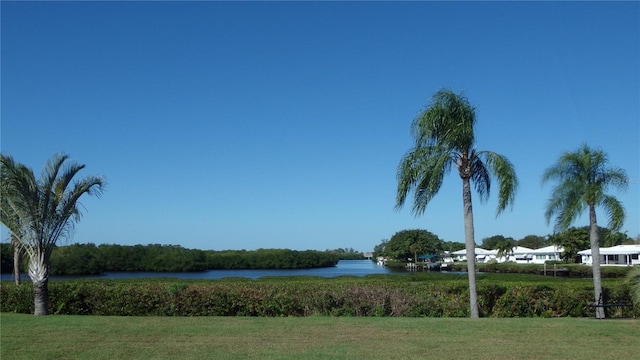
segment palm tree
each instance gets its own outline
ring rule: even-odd
[[[418,252],[422,252],[422,248],[421,248],[420,244],[416,243],[412,243],[409,247],[409,251],[413,254],[413,260],[415,265],[417,266],[418,264]]]
[[[625,190],[629,182],[624,169],[607,167],[608,157],[603,151],[591,149],[584,143],[577,151],[564,153],[554,165],[546,170],[543,176],[543,184],[549,181],[554,180],[558,182],[554,188],[545,213],[547,224],[555,215],[555,232],[561,232],[567,230],[576,219],[588,208],[590,225],[590,240],[595,302],[600,302],[602,295],[598,228],[596,214],[596,207],[603,207],[607,213],[609,222],[609,228],[612,233],[619,231],[624,221],[625,213],[623,206],[615,197],[604,193],[611,186],[621,190]],[[596,318],[605,318],[604,309],[596,306]]]
[[[68,162],[68,155],[60,154],[54,156],[47,164],[40,179],[36,180],[33,171],[25,166],[15,162],[11,156],[0,155],[3,200],[0,204],[0,220],[16,238],[29,258],[28,273],[34,287],[34,315],[46,315],[48,303],[48,284],[51,253],[59,239],[70,236],[75,222],[79,221],[81,213],[78,208],[80,197],[85,194],[100,196],[104,185],[104,178],[89,176],[74,182],[74,177],[86,166]]]
[[[22,246],[19,240],[21,231],[20,220],[14,211],[0,211],[0,221],[4,224],[12,224],[8,228],[16,229],[16,232],[11,232],[10,237],[13,250],[13,268],[14,278],[16,285],[21,285],[20,272],[20,266],[22,254]],[[9,204],[7,200],[10,194],[8,184],[6,167],[0,167],[0,201],[2,204],[0,210],[7,208]]]
[[[514,168],[506,157],[490,151],[476,151],[475,146],[474,126],[476,121],[475,110],[462,94],[456,94],[444,88],[433,95],[431,105],[413,121],[412,131],[415,141],[414,147],[404,155],[399,165],[397,174],[398,184],[396,202],[396,210],[403,206],[409,192],[414,189],[414,198],[413,211],[416,216],[423,214],[429,201],[436,195],[442,185],[444,176],[455,166],[462,181],[462,189],[465,237],[470,296],[470,317],[479,318],[475,274],[475,245],[471,191],[472,182],[482,201],[488,200],[493,175],[499,183],[498,215],[513,201],[518,183]]]
[[[502,257],[505,257],[508,262],[509,258],[509,257],[513,251],[514,247],[516,246],[514,241],[510,238],[506,238],[499,240],[496,247],[497,253],[496,255],[498,259]]]

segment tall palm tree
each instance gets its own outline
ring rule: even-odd
[[[506,157],[490,151],[476,151],[475,146],[474,126],[476,121],[475,110],[462,94],[456,94],[444,88],[433,95],[431,105],[413,121],[411,130],[415,140],[414,147],[404,155],[399,165],[397,174],[398,184],[396,202],[396,210],[403,206],[409,192],[414,189],[414,198],[413,211],[416,216],[423,214],[429,201],[436,195],[442,185],[444,176],[455,166],[462,181],[462,190],[465,238],[470,297],[470,317],[479,318],[475,273],[475,245],[471,190],[472,182],[482,201],[488,200],[491,186],[491,178],[495,177],[499,183],[498,215],[513,201],[518,183],[514,168]]]
[[[616,198],[605,193],[610,186],[624,191],[629,183],[624,169],[608,167],[608,156],[601,150],[594,150],[583,144],[577,151],[564,153],[555,164],[546,170],[543,176],[543,184],[552,180],[557,181],[547,205],[545,217],[548,224],[555,215],[555,232],[561,232],[567,230],[571,225],[584,211],[588,209],[590,228],[590,240],[595,302],[600,301],[602,292],[601,282],[599,240],[596,212],[596,207],[602,207],[607,212],[611,234],[619,231],[624,221],[625,213],[623,206]],[[596,318],[605,318],[603,307],[596,307]]]
[[[104,178],[89,176],[74,182],[76,176],[85,166],[70,162],[67,155],[60,154],[54,156],[47,164],[40,178],[36,180],[33,171],[25,166],[15,162],[11,156],[0,155],[0,163],[2,178],[2,191],[3,199],[0,203],[0,220],[18,240],[29,259],[28,272],[34,287],[34,315],[47,315],[48,297],[48,284],[51,253],[59,239],[70,236],[75,222],[79,221],[81,214],[78,207],[80,197],[85,194],[100,196],[103,190]]]

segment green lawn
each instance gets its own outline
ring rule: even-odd
[[[0,359],[283,359],[608,359],[631,359],[640,356],[640,320],[599,320],[583,318],[541,319],[537,318],[485,318],[477,320],[458,318],[383,318],[315,317],[293,318],[207,317],[123,317],[57,316],[37,317],[22,314],[2,313],[0,317]]]

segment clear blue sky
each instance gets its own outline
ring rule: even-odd
[[[1,2],[1,150],[38,172],[55,152],[65,152],[87,167],[84,174],[106,175],[109,186],[101,199],[83,198],[84,215],[71,242],[103,244],[179,244],[185,247],[216,250],[269,248],[326,249],[349,247],[366,252],[401,229],[427,229],[447,241],[464,241],[460,179],[454,170],[423,216],[415,218],[408,203],[402,211],[394,211],[397,164],[413,143],[409,130],[413,118],[428,105],[431,95],[443,87],[464,92],[477,110],[477,149],[493,150],[508,157],[515,165],[521,184],[513,209],[495,219],[496,191],[485,205],[474,199],[476,241],[499,234],[519,239],[530,234],[545,236],[553,231],[542,215],[552,187],[541,185],[541,174],[565,151],[576,150],[582,142],[608,152],[611,164],[625,169],[631,181],[627,193],[616,194],[628,213],[623,230],[633,237],[640,234],[640,2],[187,2]],[[588,225],[585,216],[574,225]],[[600,214],[600,225],[606,225],[605,214]]]

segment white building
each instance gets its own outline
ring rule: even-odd
[[[531,249],[526,247],[516,246],[511,252],[498,258],[498,250],[488,250],[480,248],[475,248],[476,258],[476,262],[481,263],[487,263],[493,260],[499,263],[510,262],[525,264],[533,263],[534,264],[543,264],[547,261],[552,260],[560,260],[560,255],[564,250],[562,247],[550,246],[538,249]],[[463,249],[452,253],[444,259],[445,262],[460,261],[466,261],[466,250]]]
[[[467,259],[466,253],[466,249],[462,249],[449,254],[449,257],[445,257],[444,262],[460,261],[466,261]],[[485,262],[485,260],[491,253],[491,251],[484,249],[475,247],[475,251],[476,261],[479,262]]]
[[[547,261],[557,261],[561,260],[561,254],[564,250],[564,248],[560,246],[553,245],[537,249],[531,250],[530,253],[533,257],[531,263],[539,264],[543,264]]]
[[[621,245],[605,248],[600,248],[600,265],[624,265],[629,266],[636,265],[640,265],[640,245],[635,244],[633,245]],[[583,264],[592,265],[593,261],[591,253],[591,248],[587,250],[579,251],[578,254],[581,255]]]
[[[498,257],[498,250],[491,250],[492,254],[491,255],[493,259],[500,263],[505,262],[513,262],[526,264],[531,263],[533,259],[533,255],[530,253],[535,250],[525,247],[517,246],[512,249],[511,252],[500,257]]]

